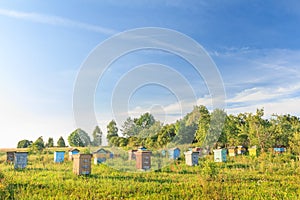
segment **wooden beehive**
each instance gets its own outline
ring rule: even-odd
[[[128,153],[128,160],[136,160],[136,155],[134,154],[138,151],[136,150],[129,150]]]
[[[135,152],[136,160],[136,168],[140,170],[150,170],[151,166],[151,151],[139,149],[139,150]]]
[[[69,152],[69,160],[72,161],[73,159],[73,155],[76,155],[80,153],[80,150],[75,148],[73,150],[72,148]]]
[[[92,154],[75,154],[77,155],[73,155],[73,173],[75,173],[77,175],[90,175],[91,173],[91,162]]]
[[[188,152],[184,152],[186,164],[187,165],[191,166],[198,165],[199,153],[200,152],[194,151],[186,151]]]
[[[12,164],[10,163],[14,163],[15,151],[9,151],[11,152],[6,152],[7,156],[6,162]]]
[[[55,151],[54,154],[54,162],[56,163],[60,163],[64,162],[65,151]]]
[[[215,149],[214,151],[213,149],[214,155],[214,161],[217,162],[226,162],[227,152],[227,150],[225,149]]]
[[[28,152],[15,152],[14,155],[14,168],[17,169],[23,169],[27,166],[28,158]]]

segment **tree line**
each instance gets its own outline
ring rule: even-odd
[[[264,117],[264,109],[257,109],[255,113],[250,113],[228,114],[222,110],[216,109],[211,112],[204,106],[195,106],[193,110],[181,119],[171,124],[163,124],[155,119],[151,114],[146,113],[137,118],[127,118],[119,130],[116,123],[113,119],[107,126],[107,139],[110,145],[115,146],[133,148],[143,145],[149,148],[162,148],[172,144],[191,144],[202,147],[209,146],[213,148],[226,148],[241,145],[247,148],[255,145],[261,152],[267,151],[274,147],[282,146],[287,147],[294,153],[300,155],[300,118],[289,114],[283,115],[274,114],[269,118]]]
[[[80,129],[80,128],[73,131],[68,137],[68,142],[70,146],[77,147],[98,146],[102,145],[102,134],[103,134],[101,130],[97,125],[94,130],[92,136],[93,136],[93,140],[91,140],[89,135],[84,130]],[[49,137],[48,142],[44,142],[43,138],[41,135],[35,142],[25,139],[18,142],[17,147],[18,148],[29,148],[33,151],[37,151],[36,150],[40,151],[48,147],[54,147],[54,141],[52,137]],[[57,144],[56,147],[66,147],[65,139],[61,136],[58,140],[56,144]]]
[[[111,120],[107,126],[107,131],[106,138],[110,146],[114,146],[126,148],[135,148],[142,145],[152,149],[159,148],[163,148],[169,145],[186,144],[192,144],[195,146],[209,146],[213,148],[223,147],[228,147],[242,145],[246,147],[256,146],[262,152],[266,151],[276,146],[282,146],[289,147],[292,152],[300,155],[300,121],[299,117],[288,114],[284,115],[273,115],[269,118],[264,117],[264,109],[257,109],[255,113],[250,113],[228,114],[222,110],[216,109],[211,112],[204,106],[195,106],[192,111],[182,118],[174,123],[168,124],[164,124],[157,120],[149,113],[145,113],[137,118],[128,117],[119,128],[114,120]],[[70,146],[81,147],[102,145],[103,132],[97,125],[92,134],[92,140],[87,132],[81,129],[74,130],[68,137],[68,142]],[[42,147],[42,142],[46,148],[53,146],[53,139],[49,138],[48,142],[44,143],[41,136],[34,142],[23,140],[18,143],[18,147],[27,147],[31,146]],[[57,143],[57,146],[65,146],[62,136]]]

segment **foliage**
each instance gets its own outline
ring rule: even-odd
[[[30,147],[30,146],[32,143],[33,142],[25,139],[20,141],[19,141],[17,145],[17,148],[26,148]]]
[[[54,145],[54,141],[52,137],[49,137],[48,141],[45,146],[48,147],[53,147]]]
[[[66,146],[65,141],[62,136],[60,136],[57,142],[57,146],[60,147],[65,147]]]
[[[152,114],[148,113],[146,113],[142,115],[138,118],[136,118],[135,117],[134,122],[137,126],[142,128],[143,129],[149,128],[151,126],[155,123],[155,120]]]
[[[90,145],[91,143],[91,142],[90,138],[86,132],[81,129],[77,129],[71,133],[68,137],[68,139],[69,145],[77,147],[86,147]]]
[[[102,137],[103,133],[99,127],[100,126],[96,126],[93,132],[93,138],[92,145],[95,146],[101,146],[102,144]]]
[[[33,152],[40,152],[45,148],[45,144],[41,135],[30,147],[30,151]]]
[[[111,144],[112,146],[113,142],[112,144],[112,138],[117,137],[118,137],[118,130],[116,122],[113,119],[112,122],[111,120],[107,126],[107,139],[110,145]]]
[[[122,126],[122,130],[121,128],[122,134],[126,137],[130,137],[137,136],[139,133],[141,128],[137,125],[131,117],[128,117],[125,121],[123,125]]]

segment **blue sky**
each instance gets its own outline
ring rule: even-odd
[[[59,136],[66,138],[77,126],[74,121],[72,103],[74,84],[81,65],[95,47],[102,42],[115,34],[129,29],[147,27],[158,27],[176,30],[192,38],[204,47],[216,64],[223,79],[226,93],[227,113],[255,112],[256,108],[264,107],[267,117],[274,113],[300,115],[300,27],[300,3],[296,1],[205,1],[162,0],[146,1],[141,0],[125,1],[104,0],[100,1],[91,0],[79,1],[35,1],[0,1],[0,14],[0,119],[2,134],[8,139],[0,141],[0,147],[14,147],[21,138],[33,140],[42,135],[46,141],[51,135],[56,141]],[[210,95],[203,80],[185,60],[166,52],[145,50],[124,56],[117,60],[100,79],[95,94],[95,111],[98,123],[104,132],[107,123],[114,117],[111,111],[111,100],[114,90],[124,75],[137,66],[147,63],[159,63],[173,69],[186,79],[194,90],[198,104],[211,105]],[[132,96],[127,100],[129,116],[137,116],[149,110],[163,122],[172,122],[193,109],[189,102],[182,109],[178,104],[178,100],[169,88],[153,84],[149,84],[132,92]],[[178,85],[174,80],[171,87],[186,91],[185,85]],[[159,73],[157,77],[173,79],[170,74]],[[95,127],[83,127],[89,132]],[[190,94],[186,94],[186,103]]]

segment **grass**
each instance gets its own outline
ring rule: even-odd
[[[0,156],[0,199],[114,199],[300,199],[300,163],[293,160],[289,154],[281,155],[264,154],[257,158],[242,156],[231,158],[225,163],[214,163],[211,155],[205,159],[200,159],[199,165],[194,167],[186,166],[183,161],[177,161],[159,170],[145,173],[139,173],[121,172],[104,165],[92,165],[92,175],[88,176],[77,176],[72,173],[72,163],[68,161],[62,164],[57,164],[53,163],[53,154],[44,154],[42,160],[40,156],[30,155],[28,166],[25,170],[14,170],[12,166],[4,163],[5,155]]]

